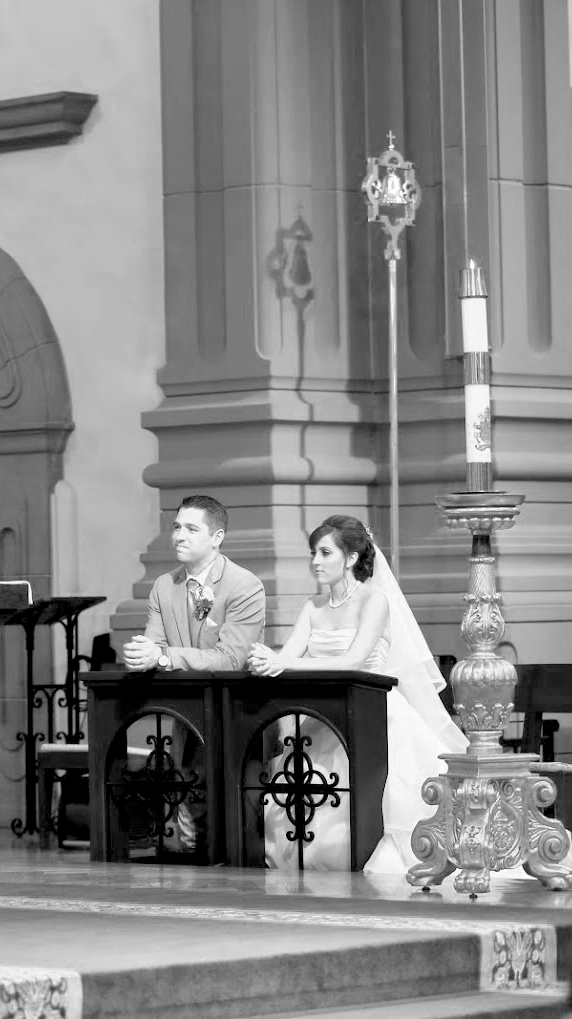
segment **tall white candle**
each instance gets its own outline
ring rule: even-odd
[[[492,486],[491,410],[489,381],[490,373],[486,302],[487,294],[483,271],[471,260],[468,267],[460,271],[460,290],[463,344],[467,481],[469,490],[489,490]]]
[[[487,294],[483,271],[471,260],[468,267],[460,271],[461,281],[460,294],[461,304],[463,353],[482,352],[488,352],[488,335],[486,302]]]

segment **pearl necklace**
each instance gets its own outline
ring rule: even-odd
[[[353,589],[348,593],[347,592],[337,604],[332,601],[332,596],[330,593],[329,603],[328,601],[329,606],[335,609],[342,606],[346,602],[351,598],[358,588],[357,582]]]

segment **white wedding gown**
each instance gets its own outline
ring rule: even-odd
[[[464,753],[467,740],[449,717],[436,692],[434,697],[438,704],[431,704],[431,715],[439,719],[441,734],[436,734],[419,713],[408,702],[396,687],[387,694],[388,777],[383,795],[384,834],[364,868],[365,873],[403,873],[418,861],[410,847],[411,834],[418,821],[434,814],[434,810],[423,801],[420,790],[426,778],[443,773],[448,766],[438,758],[443,753]],[[308,828],[314,833],[314,840],[304,845],[304,870],[350,870],[350,852],[349,791],[341,794],[341,805],[333,808],[329,803],[319,806]],[[339,786],[349,788],[349,773],[347,753],[335,734],[328,726],[311,716],[302,716],[301,733],[311,738],[311,745],[307,748],[314,766],[328,776],[334,771],[339,777]],[[284,810],[272,802],[264,807],[265,854],[268,867],[294,870],[298,869],[298,844],[286,839],[286,832],[293,829]],[[355,637],[356,628],[335,630],[313,629],[308,646],[308,655],[313,658],[329,658],[345,654]],[[389,643],[382,637],[365,664],[364,671],[385,674]],[[288,745],[282,753],[266,765],[272,776],[282,769],[291,749]],[[293,715],[280,719],[281,737],[293,731]]]

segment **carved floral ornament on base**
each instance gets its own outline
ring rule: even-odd
[[[0,1015],[17,1019],[81,1019],[82,1011],[82,991],[80,975],[72,970],[57,970],[49,971],[34,967],[0,966]]]

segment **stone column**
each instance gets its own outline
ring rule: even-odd
[[[570,636],[570,415],[570,219],[572,215],[569,36],[567,2],[514,3],[441,0],[437,5],[400,4],[405,136],[424,188],[423,202],[409,240],[408,330],[403,342],[401,370],[402,557],[405,589],[435,652],[464,651],[453,624],[459,620],[466,575],[466,547],[461,533],[455,538],[429,516],[433,493],[464,488],[463,411],[460,383],[461,321],[457,297],[458,269],[472,256],[486,268],[489,296],[496,488],[526,493],[527,498],[515,529],[499,536],[496,544],[507,641],[514,644],[519,661],[570,661]]]
[[[117,642],[138,623],[152,578],[173,565],[167,538],[174,512],[183,495],[199,491],[215,495],[230,508],[230,530],[224,550],[263,578],[269,599],[267,640],[279,640],[313,585],[308,568],[307,535],[328,512],[349,511],[364,517],[379,503],[380,419],[383,410],[372,382],[372,362],[386,357],[371,324],[368,236],[360,186],[365,169],[366,130],[362,4],[337,0],[197,0],[168,0],[162,6],[167,362],[159,377],[165,399],[142,423],[159,437],[159,461],[145,470],[145,481],[161,490],[161,534],[143,556],[147,576],[134,587],[135,600],[121,606],[114,620]]]
[[[463,401],[461,316],[458,296],[459,270],[473,256],[489,272],[489,188],[487,111],[488,85],[486,4],[480,0],[446,0],[422,5],[406,0],[399,5],[401,16],[401,72],[405,134],[424,189],[415,230],[410,232],[407,289],[407,329],[403,338],[400,367],[401,475],[403,586],[435,654],[464,654],[459,631],[461,596],[466,588],[466,543],[463,537],[446,531],[434,511],[436,493],[465,489],[464,405]]]
[[[414,229],[407,231],[406,246],[398,269],[399,301],[399,420],[402,584],[436,654],[461,654],[463,647],[458,631],[460,598],[466,587],[466,548],[460,536],[453,536],[442,528],[435,512],[435,494],[465,487],[465,464],[460,315],[457,293],[459,271],[470,253],[487,267],[489,250],[487,137],[486,122],[487,83],[485,3],[468,0],[421,4],[408,0],[380,4],[372,2],[366,5],[368,19],[363,41],[367,69],[368,151],[390,123],[397,136],[397,146],[415,163],[423,194]],[[380,395],[381,422],[386,420],[386,355],[387,287],[382,267],[372,263],[370,287],[380,298],[372,309],[372,330],[378,339],[378,358],[373,383]],[[383,481],[388,480],[382,448],[380,473]],[[370,235],[371,248],[380,242]]]
[[[490,74],[495,86],[489,101],[491,234],[491,271],[493,358],[496,470],[499,486],[528,494],[517,528],[499,541],[502,590],[506,607],[507,637],[516,644],[521,661],[571,661],[571,641],[572,463],[570,455],[572,358],[570,337],[572,252],[570,244],[572,225],[572,141],[568,3],[564,1],[491,5],[489,30]]]

